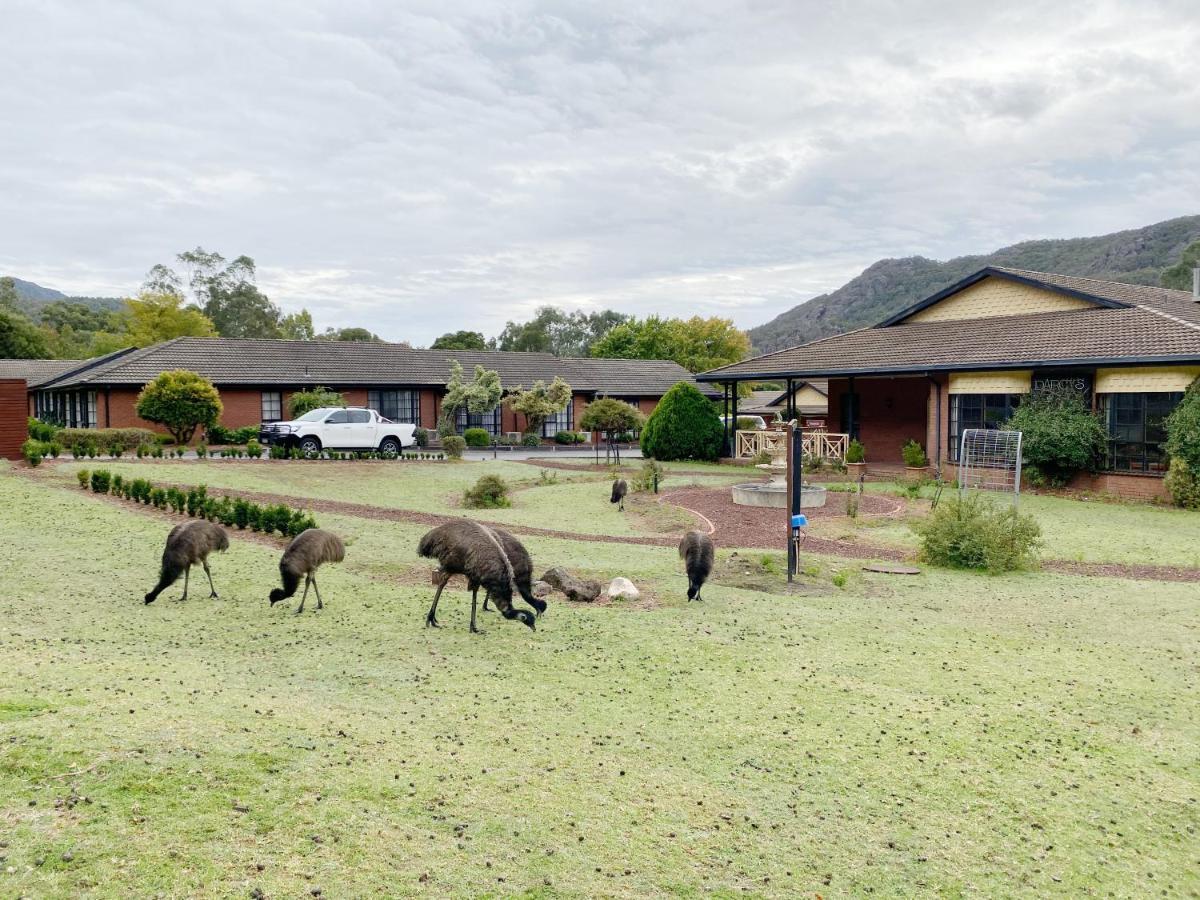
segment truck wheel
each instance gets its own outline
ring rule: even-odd
[[[315,458],[321,453],[321,442],[315,437],[310,436],[302,439],[299,444],[299,448],[303,456],[307,458]]]
[[[400,453],[402,448],[399,440],[393,437],[387,437],[380,443],[379,450],[382,455],[388,458],[396,458]]]

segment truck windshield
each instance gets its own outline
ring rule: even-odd
[[[327,416],[330,411],[328,408],[321,408],[312,410],[298,417],[296,421],[310,422],[321,421]]]

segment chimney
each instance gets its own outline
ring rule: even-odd
[[[1200,303],[1200,265],[1196,265],[1192,270],[1193,278],[1193,300]]]

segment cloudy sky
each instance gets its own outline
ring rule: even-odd
[[[307,305],[319,325],[364,324],[390,339],[427,343],[442,332],[467,326],[491,334],[543,303],[644,313],[728,315],[745,328],[843,282],[880,257],[920,254],[944,258],[1031,238],[1098,234],[1200,211],[1200,27],[1193,2],[969,2],[621,2],[356,2],[4,0],[0,80],[0,271],[70,292],[128,295],[150,266],[194,245],[257,259],[263,289],[287,311]]]

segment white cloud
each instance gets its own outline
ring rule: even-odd
[[[855,3],[763,2],[632,3],[292,2],[83,5],[62,0],[19,1],[5,9],[6,51],[0,58],[0,269],[69,291],[129,293],[149,266],[195,245],[258,259],[264,289],[287,310],[308,305],[319,325],[362,324],[392,338],[424,343],[443,331],[469,326],[491,333],[543,303],[669,314],[718,313],[750,326],[841,282],[881,256],[976,253],[1022,238],[1100,233],[1194,211],[1200,131],[1200,24],[1184,2]]]

